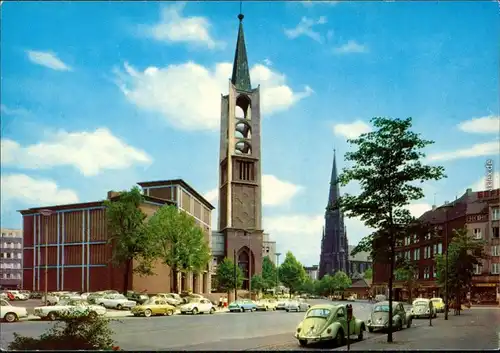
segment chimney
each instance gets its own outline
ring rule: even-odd
[[[467,196],[471,196],[472,194],[472,188],[467,188],[466,191]]]
[[[449,201],[445,201],[444,204],[445,206],[449,204]]]
[[[115,191],[112,190],[108,191],[107,195],[107,199],[109,200],[113,198],[114,197],[118,196],[120,193],[121,192],[117,192]]]
[[[432,205],[432,210],[434,211],[436,209],[436,205]]]

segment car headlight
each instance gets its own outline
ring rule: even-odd
[[[428,309],[427,308],[426,313],[429,313],[430,311],[430,309]]]

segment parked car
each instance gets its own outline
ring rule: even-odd
[[[257,310],[262,310],[266,311],[271,310],[276,310],[277,302],[275,299],[262,299],[256,302],[256,306]]]
[[[433,302],[433,307],[435,308],[436,312],[444,312],[445,310],[445,304],[443,299],[438,297],[434,298],[431,298],[432,304]]]
[[[212,314],[215,313],[216,309],[212,302],[205,298],[191,298],[189,302],[180,306],[181,314],[186,314],[190,313],[194,315],[201,313],[208,313]]]
[[[128,291],[126,296],[127,298],[128,299],[134,301],[138,304],[142,304],[146,302],[150,299],[148,295],[147,294],[143,294],[132,291]]]
[[[5,300],[9,300],[9,298],[7,292],[2,291],[1,293],[0,291],[0,299]]]
[[[298,325],[294,336],[302,347],[308,344],[323,341],[332,341],[338,346],[342,346],[345,342],[348,333],[347,324],[347,309],[345,305],[340,305],[323,304],[312,306],[306,313],[304,318]],[[349,324],[349,336],[356,335],[358,340],[362,340],[364,331],[366,330],[364,321],[357,319],[353,316]]]
[[[136,302],[128,299],[122,294],[108,294],[101,297],[95,298],[95,304],[103,306],[107,308],[111,308],[120,310],[125,309],[130,309],[136,305]]]
[[[288,304],[289,300],[290,299],[279,299],[276,306],[276,310],[285,310]]]
[[[102,291],[99,291],[88,294],[86,299],[89,303],[94,304],[97,298],[99,298],[103,297],[107,295],[117,295],[121,294],[117,291],[115,290],[106,290]]]
[[[134,316],[142,316],[149,317],[153,315],[161,315],[170,316],[174,314],[176,309],[175,306],[168,304],[165,300],[161,299],[149,299],[144,303],[140,305],[135,306],[131,311]]]
[[[175,293],[159,293],[153,297],[158,298],[160,298],[166,301],[171,305],[176,306],[183,304],[188,303],[191,297],[186,297],[182,298],[179,294]]]
[[[371,315],[368,321],[367,325],[369,332],[373,332],[375,330],[381,330],[389,328],[389,301],[384,301],[379,303],[378,303],[373,306]],[[397,302],[392,303],[393,308],[392,312],[393,316],[392,323],[394,329],[400,330],[405,327],[410,328],[412,323],[412,317],[411,313],[405,311],[403,303]]]
[[[79,300],[63,299],[55,306],[48,306],[36,307],[34,310],[34,315],[38,316],[43,319],[47,319],[53,321],[55,320],[63,314],[87,315],[91,318],[104,315],[106,314],[106,309],[101,306],[88,304],[87,302],[82,299]]]
[[[307,311],[311,306],[311,305],[307,303],[304,299],[300,298],[288,302],[286,308],[285,307],[286,312],[294,311],[298,312],[303,311]]]
[[[428,318],[431,316],[436,318],[437,314],[436,310],[433,306],[433,302],[431,300],[424,298],[418,298],[413,301],[412,306],[411,313],[414,318]]]
[[[17,321],[21,318],[28,317],[28,313],[26,308],[22,307],[12,306],[8,301],[4,299],[0,299],[0,318],[1,318],[6,322],[11,323]]]
[[[230,312],[239,312],[252,311],[252,312],[257,310],[257,307],[256,303],[251,300],[247,299],[240,299],[242,300],[237,300],[229,304],[228,308]]]
[[[31,292],[29,296],[31,300],[32,299],[41,299],[43,297],[43,293],[41,292]]]
[[[379,295],[376,295],[374,299],[376,303],[377,302],[387,301],[387,300],[386,296],[382,294],[377,294]]]
[[[11,290],[9,291],[13,296],[15,301],[16,300],[28,300],[29,298],[29,296],[20,292],[19,290]]]

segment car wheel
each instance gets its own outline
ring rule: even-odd
[[[242,308],[240,308],[240,312],[244,312],[244,309]]]
[[[360,331],[358,335],[358,341],[362,341],[364,337],[364,327],[362,327],[361,326]]]
[[[287,313],[288,311],[289,313],[289,309],[285,309]]]
[[[57,318],[57,314],[54,312],[50,312],[47,316],[47,318],[51,321],[55,321]]]
[[[175,312],[171,309],[169,309],[166,311],[166,315],[168,316],[172,316],[174,313]]]
[[[412,324],[412,320],[408,320],[407,327],[408,328],[410,328]]]
[[[299,345],[303,347],[305,347],[307,344],[307,340],[299,340]]]
[[[99,305],[103,307],[105,307],[104,303],[100,303]]]
[[[17,321],[18,318],[16,314],[14,313],[8,313],[4,316],[4,320],[9,323],[13,323],[13,322]]]
[[[98,315],[97,314],[97,313],[92,311],[92,312],[89,313],[88,316],[89,319],[94,320],[96,319]]]
[[[401,331],[403,328],[403,324],[400,320],[397,324],[396,329],[397,327],[397,331]]]
[[[214,314],[216,310],[213,306],[210,310],[210,314]]]
[[[344,343],[344,334],[342,330],[338,330],[338,331],[335,338],[335,345],[338,347],[342,346]]]
[[[266,305],[265,310],[266,311],[270,310],[269,309]]]
[[[368,330],[370,333],[373,333],[374,329],[371,327],[369,327]]]
[[[146,309],[144,312],[144,316],[146,317],[150,317],[152,315],[152,311],[150,309]]]
[[[192,310],[192,314],[194,315],[198,314],[198,310],[199,309],[195,308]]]
[[[118,304],[117,307],[118,310],[122,310],[123,308],[121,304]]]

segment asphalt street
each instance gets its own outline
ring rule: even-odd
[[[289,313],[282,311],[277,312],[233,313],[224,313],[213,315],[182,316],[141,318],[128,317],[112,322],[112,328],[115,332],[114,338],[122,349],[129,350],[252,350],[256,349],[269,350],[295,350],[299,348],[293,334],[297,325],[303,317],[305,313]],[[14,332],[27,336],[36,337],[43,333],[53,323],[37,321],[10,324],[2,323],[0,332],[2,348],[7,348],[8,342],[12,341]],[[356,317],[365,320],[369,318],[372,305],[367,302],[353,302],[353,312]],[[407,331],[416,331],[421,327],[428,325],[428,320],[414,320],[414,327]],[[365,333],[365,341],[377,338],[382,334]],[[315,300],[310,303],[315,304],[328,301]],[[441,315],[437,320],[443,320]]]

